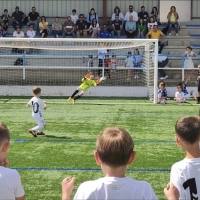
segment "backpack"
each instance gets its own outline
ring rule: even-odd
[[[22,58],[18,58],[14,63],[15,66],[19,66],[23,65],[23,59]]]

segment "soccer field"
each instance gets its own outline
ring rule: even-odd
[[[18,170],[21,176],[26,195],[28,200],[57,200],[61,199],[61,181],[67,176],[76,176],[75,192],[81,182],[88,180],[96,179],[103,176],[102,172],[95,162],[93,155],[95,148],[95,141],[97,137],[103,129],[109,126],[119,126],[129,131],[134,141],[137,154],[135,161],[128,169],[127,176],[137,179],[148,181],[153,187],[159,199],[165,199],[163,193],[163,189],[169,180],[169,174],[171,165],[175,162],[181,160],[184,156],[183,151],[175,145],[174,138],[175,134],[174,127],[176,120],[180,117],[188,115],[197,116],[198,112],[199,106],[193,106],[194,101],[190,104],[175,105],[173,102],[166,105],[154,105],[145,100],[141,102],[150,104],[137,104],[139,101],[122,100],[121,103],[126,101],[126,104],[108,104],[115,103],[115,100],[106,101],[102,99],[102,105],[92,100],[93,104],[90,104],[90,100],[81,99],[74,105],[63,99],[42,99],[47,101],[47,109],[44,114],[47,125],[43,132],[47,135],[35,138],[27,131],[36,125],[31,116],[31,108],[25,108],[26,104],[30,98],[13,99],[0,99],[0,120],[7,125],[11,133],[11,147],[9,153],[10,167]],[[128,104],[134,101],[136,104]]]

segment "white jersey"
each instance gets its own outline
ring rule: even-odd
[[[130,56],[125,59],[125,64],[126,62],[127,67],[134,67],[134,60],[133,56]]]
[[[111,59],[110,62],[111,68],[112,70],[116,70],[117,66],[117,60],[115,59]]]
[[[98,58],[100,59],[104,59],[104,55],[108,53],[107,50],[108,49],[99,49],[98,52]]]
[[[181,161],[174,164],[171,169],[170,178],[170,182],[174,184],[179,191],[180,196],[179,199],[184,200],[196,200],[200,199],[200,158],[195,158],[193,159],[184,159]]]
[[[182,92],[178,92],[178,90],[175,94],[175,97],[180,99],[184,99],[185,97],[184,98],[184,93]]]
[[[44,102],[39,98],[35,97],[33,97],[28,103],[29,106],[32,106],[32,116],[39,115],[41,115],[45,106]]]
[[[79,19],[77,15],[72,15],[71,13],[70,18],[71,16],[71,21],[75,24],[77,23],[75,22]]]
[[[74,197],[74,200],[86,199],[89,200],[112,200],[110,199],[117,200],[142,200],[157,200],[157,198],[150,184],[145,181],[138,181],[128,177],[121,178],[111,177],[105,177],[92,181],[88,181],[81,184],[78,189]]]
[[[19,173],[16,170],[3,167],[0,167],[0,199],[3,200],[15,200],[17,196],[18,197],[21,197],[25,195],[24,190],[21,184],[21,181]]]

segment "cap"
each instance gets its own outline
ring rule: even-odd
[[[19,9],[19,7],[17,5],[15,9]]]

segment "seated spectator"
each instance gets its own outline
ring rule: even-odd
[[[137,11],[136,13],[133,9],[133,6],[131,5],[129,6],[129,10],[126,14],[125,17],[125,21],[129,21],[130,20],[129,16],[132,15],[133,17],[133,19],[136,23],[138,20],[138,16]]]
[[[79,17],[79,19],[76,23],[77,32],[75,33],[77,33],[77,37],[80,38],[80,36],[88,37],[87,36],[87,23],[84,19],[84,15],[82,14],[80,14]]]
[[[114,39],[115,35],[119,38],[121,37],[121,32],[123,27],[122,26],[122,22],[123,21],[119,20],[119,15],[115,15],[115,19],[116,20],[112,21],[112,29],[111,34]]]
[[[153,30],[154,25],[157,25],[157,22],[153,20],[155,19],[152,17],[150,17],[149,22],[147,24],[148,31]]]
[[[92,23],[87,31],[90,31],[88,32],[93,34],[92,35],[91,37],[93,38],[97,38],[99,34],[100,28],[99,23],[96,22],[98,21],[94,18],[92,21]]]
[[[55,17],[55,20],[52,25],[52,33],[54,36],[54,38],[58,38],[61,34],[62,36],[62,26],[61,22],[60,22],[58,17]]]
[[[39,14],[40,13],[36,12],[36,8],[34,7],[32,7],[32,13],[31,11],[28,15],[28,23],[27,24],[28,26],[33,25],[35,31],[37,32],[38,30],[39,18]]]
[[[48,22],[46,22],[46,17],[44,16],[41,17],[41,23],[40,21],[39,26],[40,34],[42,38],[46,38],[48,35],[49,30],[48,26]]]
[[[111,20],[112,21],[116,20],[115,19],[115,16],[118,15],[119,16],[119,20],[123,22],[124,20],[124,16],[122,12],[121,12],[119,7],[117,6],[116,6],[112,15]]]
[[[129,17],[129,21],[126,22],[125,29],[127,37],[128,38],[134,38],[136,30],[136,23],[133,19],[133,17],[131,14]]]
[[[100,31],[99,36],[101,38],[110,38],[111,36],[111,35],[107,28],[108,28],[106,23],[105,25],[104,23],[103,28],[104,29]]]
[[[148,12],[145,11],[145,7],[143,5],[141,8],[141,12],[138,13],[138,20],[141,19],[143,19],[144,23],[147,23],[148,22],[149,16]]]
[[[94,8],[91,8],[91,9],[86,18],[87,24],[88,22],[88,28],[91,24],[93,19],[97,19],[96,20],[98,24],[98,14],[96,13]]]
[[[179,27],[178,22],[179,16],[177,12],[176,11],[176,7],[174,6],[173,5],[170,9],[170,11],[167,16],[168,22],[168,33],[170,37],[171,35],[171,28],[174,27],[176,32],[176,36],[178,36],[178,31]]]
[[[3,28],[1,24],[0,25],[0,37],[6,37],[6,32]]]
[[[8,10],[6,9],[4,9],[4,13],[1,17],[2,26],[5,31],[7,31],[9,25],[9,21],[10,15],[9,17]]]
[[[63,38],[67,35],[72,35],[73,39],[74,38],[76,37],[75,32],[75,26],[73,22],[72,23],[71,18],[69,15],[67,18],[67,21],[64,23],[63,28],[64,29],[63,34]]]
[[[137,26],[138,36],[138,38],[144,38],[145,37],[146,29],[146,25],[143,20],[143,19],[140,18]]]
[[[151,37],[151,39],[157,39],[159,40],[161,35],[162,37],[163,35],[163,39],[162,43],[161,41],[158,41],[158,44],[160,48],[159,49],[158,53],[161,54],[164,47],[165,36],[166,35],[161,32],[163,31],[158,30],[158,29],[157,25],[154,25],[153,30],[150,30],[146,35],[147,40],[148,39],[150,35]]]
[[[78,16],[76,14],[76,10],[74,9],[73,8],[72,12],[71,16],[70,14],[71,20],[75,25],[78,19]]]
[[[13,37],[20,38],[24,37],[24,32],[20,30],[22,29],[19,27],[18,27],[15,29],[17,30],[13,32]]]
[[[154,21],[157,22],[158,25],[162,24],[160,22],[160,18],[159,13],[157,7],[154,7],[152,8],[151,17],[153,17]]]
[[[31,25],[29,25],[29,30],[27,32],[27,37],[30,38],[34,38],[36,35],[36,33],[33,28],[33,24]]]
[[[12,24],[14,29],[16,30],[16,27],[19,27],[21,29],[23,27],[23,23],[25,19],[26,16],[25,15],[22,11],[19,11],[19,7],[18,6],[15,8],[15,12],[12,13],[13,23]]]

